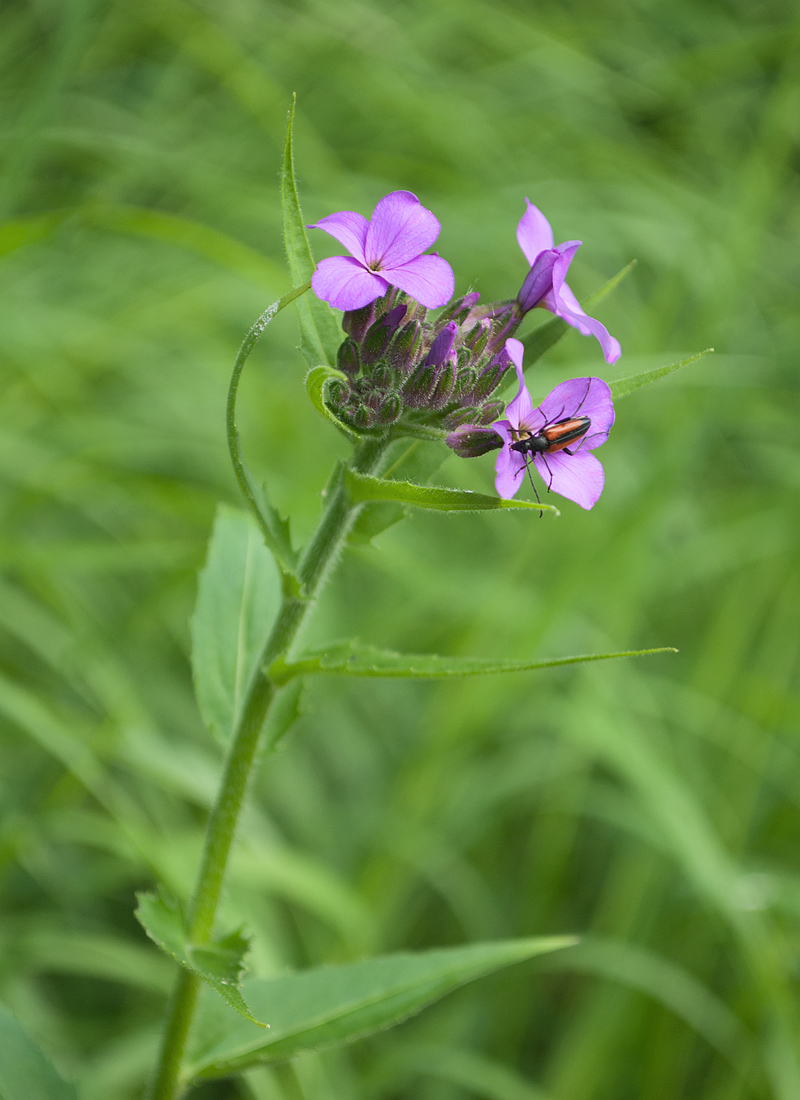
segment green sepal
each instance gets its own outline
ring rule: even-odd
[[[248,978],[244,987],[249,1001],[271,1019],[269,1034],[257,1030],[209,999],[202,1003],[187,1066],[187,1080],[225,1077],[255,1065],[284,1061],[306,1051],[332,1047],[353,1041],[396,1024],[466,983],[515,963],[568,947],[578,941],[572,936],[481,943],[435,951],[391,955],[352,963],[317,968],[268,980]]]
[[[609,383],[612,397],[615,400],[628,395],[636,390],[659,380],[683,367],[695,362],[714,351],[712,347],[681,360],[663,367],[655,368],[627,378],[618,379]]]
[[[185,919],[181,906],[177,902],[167,899],[159,893],[141,892],[137,894],[138,905],[134,914],[147,934],[159,948],[180,964],[200,977],[221,995],[228,1004],[247,1020],[261,1028],[268,1028],[252,1014],[239,991],[244,971],[244,958],[250,947],[249,939],[239,930],[206,944],[196,945],[190,942],[187,934]]]
[[[352,641],[306,653],[290,661],[280,657],[270,666],[268,674],[275,683],[282,684],[297,676],[320,674],[367,677],[392,678],[441,679],[480,675],[527,671],[574,664],[678,651],[669,646],[643,650],[537,659],[491,659],[467,657],[445,657],[434,655],[401,654]]]
[[[421,485],[405,481],[398,481],[361,474],[347,468],[345,475],[346,488],[352,502],[389,501],[412,507],[443,512],[477,512],[491,510],[528,509],[560,515],[559,510],[553,506],[531,502],[510,500],[456,488]]]
[[[281,181],[281,192],[284,244],[293,284],[297,285],[310,280],[316,266],[310,246],[300,206],[294,169],[293,150],[293,127],[296,98],[294,94],[288,115]],[[337,349],[343,338],[337,317],[328,304],[312,295],[297,302],[301,336],[301,349],[310,365],[321,363],[333,364],[336,360]]]
[[[325,400],[325,392],[327,384],[336,379],[348,381],[347,376],[342,372],[326,365],[319,365],[309,370],[305,380],[306,390],[312,403],[319,413],[350,437],[357,438],[357,433],[340,421],[329,409]]]

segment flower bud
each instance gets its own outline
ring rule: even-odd
[[[366,333],[361,346],[361,357],[363,362],[368,365],[376,362],[381,358],[388,347],[391,337],[402,320],[406,312],[406,306],[401,304],[375,320]]]
[[[366,405],[361,403],[354,411],[352,415],[352,422],[357,428],[364,429],[369,428],[373,422],[373,411]]]
[[[374,388],[379,391],[385,392],[391,388],[394,381],[394,375],[387,364],[381,362],[371,374],[370,380]]]
[[[486,398],[494,391],[505,372],[506,368],[495,362],[483,370],[477,379],[472,392],[475,400],[481,402]]]
[[[436,379],[428,401],[429,406],[435,408],[441,408],[446,405],[452,394],[455,386],[456,376],[455,364],[451,363],[445,365],[438,370]]]
[[[484,425],[490,424],[499,418],[504,406],[503,401],[493,401],[484,405],[476,419],[477,423]]]
[[[471,292],[457,299],[439,315],[438,322],[440,323],[451,320],[455,320],[460,323],[465,319],[467,315],[477,304],[480,298],[480,292]]]
[[[326,389],[326,401],[332,408],[339,409],[343,408],[347,403],[350,397],[350,387],[342,379],[334,378],[328,382]]]
[[[452,449],[461,457],[466,458],[478,457],[503,446],[503,441],[499,434],[490,428],[474,424],[463,424],[447,436],[445,442]]]
[[[403,398],[409,406],[417,408],[427,407],[429,400],[432,388],[436,380],[436,368],[422,364],[409,378],[402,387]]]
[[[357,345],[351,338],[347,338],[340,346],[337,352],[337,368],[347,374],[354,377],[359,373],[361,365]]]
[[[420,326],[417,321],[411,321],[398,330],[387,353],[387,358],[391,365],[397,369],[407,373],[413,366],[419,347]]]
[[[377,412],[377,423],[383,426],[387,426],[395,422],[402,413],[403,407],[400,397],[396,394],[392,392],[385,400]]]
[[[452,321],[444,326],[435,338],[425,359],[425,365],[437,367],[443,364],[450,356],[458,330],[458,325]]]
[[[342,328],[356,343],[360,343],[374,319],[376,303],[371,303],[357,310],[344,312],[342,320]]]

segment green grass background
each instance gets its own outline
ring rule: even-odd
[[[623,359],[607,368],[595,343],[571,332],[530,375],[535,397],[574,374],[628,375],[713,345],[715,356],[619,403],[616,428],[602,452],[607,489],[591,514],[566,502],[559,521],[521,516],[417,516],[350,552],[317,611],[313,641],[349,636],[407,651],[521,657],[675,644],[680,655],[442,685],[321,680],[308,687],[305,714],[280,754],[261,768],[241,833],[222,919],[256,931],[252,964],[261,974],[383,951],[519,935],[582,932],[583,946],[475,984],[392,1032],[350,1048],[197,1090],[204,1100],[461,1100],[727,1100],[800,1097],[797,983],[800,946],[798,452],[800,20],[789,0],[405,0],[142,0],[6,0],[0,11],[2,150],[0,249],[0,562],[0,995],[91,1100],[127,1100],[141,1094],[171,973],[132,918],[133,894],[159,873],[177,893],[188,891],[221,757],[192,703],[187,622],[217,500],[238,500],[225,454],[223,406],[227,377],[242,334],[266,304],[290,288],[281,249],[277,177],[287,104],[297,91],[296,159],[307,221],[343,207],[367,212],[387,190],[411,188],[443,223],[438,247],[454,266],[458,291],[477,288],[486,299],[514,295],[526,268],[513,236],[526,194],[547,212],[558,239],[583,239],[570,282],[584,296],[634,257],[639,265],[599,313],[623,346]],[[306,401],[294,310],[280,314],[249,364],[241,401],[244,447],[302,537],[311,530],[331,463],[346,445]],[[492,491],[492,456],[468,463],[451,456],[437,476],[442,483]],[[318,256],[337,249],[316,233]]]

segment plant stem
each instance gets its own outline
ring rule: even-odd
[[[351,504],[345,489],[343,462],[329,489],[321,521],[300,559],[297,576],[302,586],[302,596],[286,594],[261,656],[260,669],[249,687],[240,718],[229,748],[217,797],[207,827],[203,854],[187,916],[187,931],[190,942],[202,944],[210,941],[230,852],[265,717],[276,690],[262,670],[289,651],[342,548],[360,506]],[[168,1008],[158,1069],[148,1094],[151,1100],[175,1100],[182,1093],[181,1065],[198,995],[199,978],[183,968],[179,973]],[[361,473],[376,472],[388,444],[386,439],[365,439],[357,445],[349,466]]]

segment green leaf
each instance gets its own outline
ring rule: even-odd
[[[355,437],[355,433],[338,419],[329,409],[325,400],[325,392],[327,384],[334,379],[341,379],[347,382],[347,376],[342,372],[329,366],[321,365],[312,368],[308,373],[305,380],[306,389],[311,402],[320,414],[349,436]]]
[[[565,335],[570,327],[566,322],[555,316],[521,339],[525,348],[525,370],[529,368]],[[603,285],[583,303],[586,310],[592,309],[617,287],[636,265],[636,260],[632,260]]]
[[[298,677],[289,682],[286,686],[276,693],[270,706],[264,728],[263,742],[265,751],[273,751],[288,732],[301,714],[301,698],[304,684],[302,678]]]
[[[523,501],[507,500],[466,490],[444,487],[420,485],[405,481],[397,481],[358,473],[348,468],[345,475],[346,486],[351,499],[355,503],[374,501],[393,501],[412,507],[445,512],[474,512],[503,509],[533,509],[540,512],[548,511],[556,515],[560,514],[555,506]]]
[[[601,654],[581,655],[539,660],[513,659],[500,660],[466,657],[444,657],[436,655],[399,654],[354,642],[349,642],[305,654],[290,662],[280,658],[270,666],[269,675],[276,683],[284,683],[294,676],[314,674],[328,674],[365,677],[438,679],[533,670],[589,662],[678,651],[671,647]]]
[[[135,915],[149,937],[167,954],[183,966],[201,977],[238,1013],[260,1029],[266,1027],[250,1011],[239,990],[244,968],[243,960],[249,949],[249,940],[238,931],[207,944],[195,945],[189,942],[182,910],[178,904],[168,901],[161,894],[137,893],[138,904]]]
[[[0,1100],[77,1100],[77,1093],[73,1085],[64,1080],[46,1056],[30,1038],[6,1008],[0,1005]]]
[[[270,1020],[270,1031],[265,1034],[209,1000],[202,1005],[189,1062],[188,1079],[223,1077],[260,1063],[281,1061],[305,1051],[343,1044],[396,1024],[458,987],[508,965],[575,944],[574,937],[553,937],[485,943],[428,952],[397,954],[349,964],[317,968],[270,980],[247,978],[243,989],[255,1012]]]
[[[250,515],[226,505],[219,505],[205,564],[199,575],[197,602],[191,625],[192,643],[192,663],[196,696],[201,714],[209,730],[222,742],[228,739],[236,725],[250,684],[259,671],[258,662],[281,600],[280,576],[271,555],[265,547],[258,527]]]
[[[448,456],[448,450],[439,444],[419,439],[402,439],[393,445],[390,462],[384,473],[383,477],[409,481],[424,485],[440,467]],[[361,509],[349,537],[352,543],[365,544],[409,514],[408,508],[402,504],[378,501],[369,503]]]
[[[300,285],[310,280],[316,266],[310,246],[300,206],[294,169],[293,148],[293,129],[296,98],[294,94],[288,115],[281,182],[281,192],[284,242],[293,285]],[[301,349],[310,365],[335,363],[337,349],[343,338],[339,322],[336,315],[328,304],[312,295],[297,302],[301,333]]]
[[[614,381],[609,384],[613,399],[616,400],[629,394],[642,387],[659,380],[683,367],[695,362],[714,351],[712,347],[701,352],[666,366],[654,369],[632,376]]]

